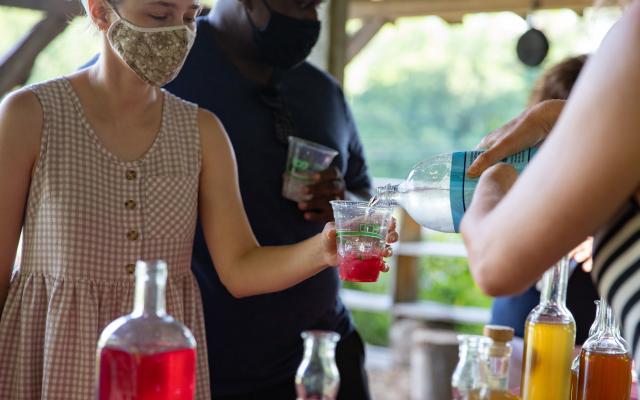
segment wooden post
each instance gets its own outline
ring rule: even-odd
[[[64,31],[68,24],[65,17],[58,15],[47,15],[44,19],[39,22],[23,39],[0,60],[0,97],[17,86],[25,83],[28,79],[33,66],[38,55],[48,44]]]
[[[396,260],[396,265],[393,271],[394,275],[392,293],[392,298],[394,303],[403,302],[414,302],[418,299],[419,281],[419,258],[412,256],[407,256],[399,255]],[[417,242],[421,240],[421,226],[417,223],[402,209],[402,214],[399,220],[399,242]]]
[[[331,0],[329,7],[330,22],[329,39],[329,63],[328,61],[329,72],[342,84],[344,81],[344,70],[347,64],[347,54],[348,36],[346,30],[346,25],[348,17],[348,6],[349,0]]]
[[[458,360],[458,345],[456,332],[438,330],[425,329],[414,332],[411,339],[412,347],[410,372],[411,392],[410,396],[411,400],[448,400],[452,398],[451,385],[450,387],[451,378]]]
[[[329,65],[330,32],[331,20],[329,3],[323,3],[318,10],[319,18],[322,24],[322,27],[318,41],[307,60],[308,61],[325,72],[329,72],[328,64]]]

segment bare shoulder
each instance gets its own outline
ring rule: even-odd
[[[223,159],[234,158],[232,146],[225,129],[221,122],[214,114],[207,110],[200,108],[198,112],[198,122],[200,131],[201,143],[203,155],[203,159]]]
[[[37,97],[34,92],[28,89],[20,89],[6,96],[6,97],[0,104],[0,116],[3,120],[16,120],[22,123],[26,128],[28,124],[42,126],[43,112],[42,107]]]
[[[37,156],[42,133],[43,123],[43,112],[42,107],[36,95],[30,89],[22,89],[9,94],[0,104],[0,143],[10,146],[10,150],[20,151],[23,154],[27,153],[32,155]]]

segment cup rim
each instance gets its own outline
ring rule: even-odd
[[[348,206],[361,208],[362,207],[366,208],[381,209],[392,209],[396,206],[388,204],[381,204],[379,203],[372,206],[369,205],[369,201],[353,200],[333,200],[329,202],[333,208],[334,206],[341,207]]]
[[[299,137],[293,136],[289,136],[288,139],[289,145],[292,145],[294,141],[312,148],[320,152],[332,155],[335,158],[339,153],[338,151],[330,147],[311,141]]]

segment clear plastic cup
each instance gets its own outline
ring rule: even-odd
[[[308,199],[303,191],[306,186],[312,183],[312,177],[314,173],[320,172],[326,170],[330,165],[334,158],[338,155],[338,151],[320,144],[291,136],[288,139],[289,143],[287,164],[283,184],[282,196],[296,202],[300,202]]]
[[[392,218],[393,206],[387,205],[381,205],[369,206],[369,202],[351,201],[331,201],[337,232],[337,249],[340,262],[339,269],[339,275],[342,280],[357,282],[377,282],[380,272],[384,269],[383,254],[385,249],[387,232]]]

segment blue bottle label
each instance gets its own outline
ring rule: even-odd
[[[459,232],[459,226],[464,213],[472,201],[473,195],[478,182],[478,178],[467,178],[466,173],[468,168],[483,151],[469,151],[467,152],[454,152],[452,155],[452,162],[450,180],[450,201],[452,214],[452,218],[455,232]],[[512,165],[520,174],[538,150],[536,146],[503,159],[502,162]]]

